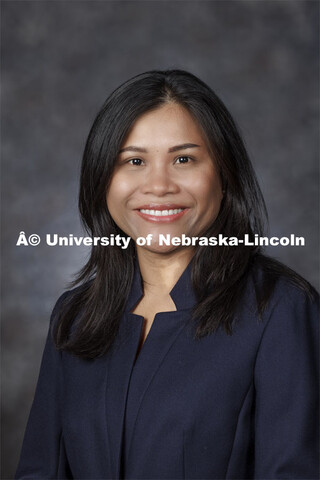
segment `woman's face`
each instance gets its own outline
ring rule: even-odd
[[[144,114],[134,123],[121,148],[107,194],[107,206],[114,221],[127,235],[134,239],[152,234],[152,245],[143,247],[153,251],[168,252],[180,247],[170,246],[159,246],[158,241],[160,234],[179,237],[183,234],[189,237],[200,236],[218,215],[222,198],[221,182],[217,168],[199,126],[187,110],[178,104],[170,103]]]

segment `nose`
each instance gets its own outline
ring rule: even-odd
[[[179,193],[179,186],[175,181],[172,174],[167,170],[169,170],[166,166],[160,165],[152,168],[147,172],[145,174],[141,190],[145,194],[152,194],[158,196],[163,196],[167,194]]]

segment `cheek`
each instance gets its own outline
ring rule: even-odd
[[[217,212],[219,211],[222,198],[222,192],[221,183],[219,178],[216,173],[209,172],[206,174],[201,175],[201,177],[197,177],[197,182],[193,181],[192,190],[194,197],[197,201],[199,209],[208,210],[208,213]]]
[[[118,205],[117,190],[114,186],[114,182],[111,182],[106,195],[106,199],[107,207],[111,215],[113,216],[113,212],[117,205]]]
[[[124,210],[122,202],[122,196],[119,191],[117,187],[117,183],[112,182],[107,192],[106,197],[106,202],[107,208],[111,217],[116,224],[121,230],[125,226],[123,225],[124,221]]]
[[[112,215],[112,211],[120,211],[123,206],[125,205],[127,200],[130,196],[132,189],[130,183],[127,179],[123,178],[120,176],[115,176],[112,180],[110,185],[106,196],[107,206]]]

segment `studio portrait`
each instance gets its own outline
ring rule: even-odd
[[[2,479],[160,480],[201,479],[271,480],[319,478],[319,266],[318,85],[319,49],[317,41],[319,3],[314,1],[83,1],[2,1],[3,152],[2,271]]]

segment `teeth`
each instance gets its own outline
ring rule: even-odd
[[[179,213],[183,211],[183,209],[179,209],[161,210],[154,210],[144,209],[140,209],[140,212],[148,215],[161,216],[165,216],[174,215]]]

